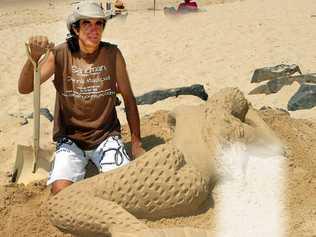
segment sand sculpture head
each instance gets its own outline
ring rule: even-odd
[[[237,88],[226,88],[221,90],[212,96],[206,103],[204,111],[205,115],[204,119],[206,124],[205,128],[204,136],[207,142],[211,136],[216,138],[218,140],[217,143],[224,144],[222,143],[233,142],[237,140],[244,140],[244,130],[249,128],[246,122],[246,116],[249,110],[249,106],[248,102],[241,91]]]

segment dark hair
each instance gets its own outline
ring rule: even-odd
[[[76,33],[75,33],[73,28],[74,28],[79,31],[80,25],[80,20],[77,21],[71,25],[71,27],[70,31],[67,35],[66,40],[68,47],[72,53],[78,52],[80,50],[79,46],[78,37]]]
[[[80,20],[79,20],[77,21],[71,25],[71,27],[70,31],[67,35],[66,40],[68,47],[72,53],[78,52],[80,50],[79,46],[78,37],[74,30],[75,28],[78,32],[80,28]],[[104,30],[106,22],[106,21],[104,19],[103,28]]]

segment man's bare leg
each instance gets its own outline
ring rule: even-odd
[[[73,184],[73,182],[68,180],[58,180],[54,182],[53,181],[51,189],[51,193],[54,195],[61,191],[63,189],[67,187],[72,184]]]

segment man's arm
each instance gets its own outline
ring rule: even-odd
[[[33,65],[28,58],[23,67],[19,77],[18,86],[18,91],[22,94],[27,94],[32,92],[33,88],[34,72]],[[52,47],[52,44],[49,44],[47,38],[39,36],[29,38],[29,43],[31,52],[31,56],[37,63],[41,56],[41,55],[45,53],[48,47]],[[40,79],[41,84],[50,78],[53,74],[55,69],[54,60],[54,56],[52,52],[50,52],[47,60],[41,66],[41,81]]]
[[[118,89],[122,96],[124,101],[126,112],[127,119],[131,134],[132,155],[136,158],[144,153],[146,151],[142,147],[141,141],[140,128],[140,124],[139,115],[137,107],[135,98],[132,90],[127,72],[125,62],[122,55],[119,50],[116,57],[116,69],[117,83]]]

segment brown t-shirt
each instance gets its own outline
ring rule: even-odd
[[[53,139],[56,140],[61,137],[66,136],[73,140],[80,148],[87,150],[96,148],[100,143],[110,135],[118,135],[120,132],[120,124],[115,110],[116,88],[116,56],[119,51],[116,46],[101,41],[99,49],[93,54],[84,54],[79,52],[71,53],[66,43],[61,44],[55,47],[54,51],[55,61],[55,72],[54,83],[56,90],[56,100],[55,105]]]

